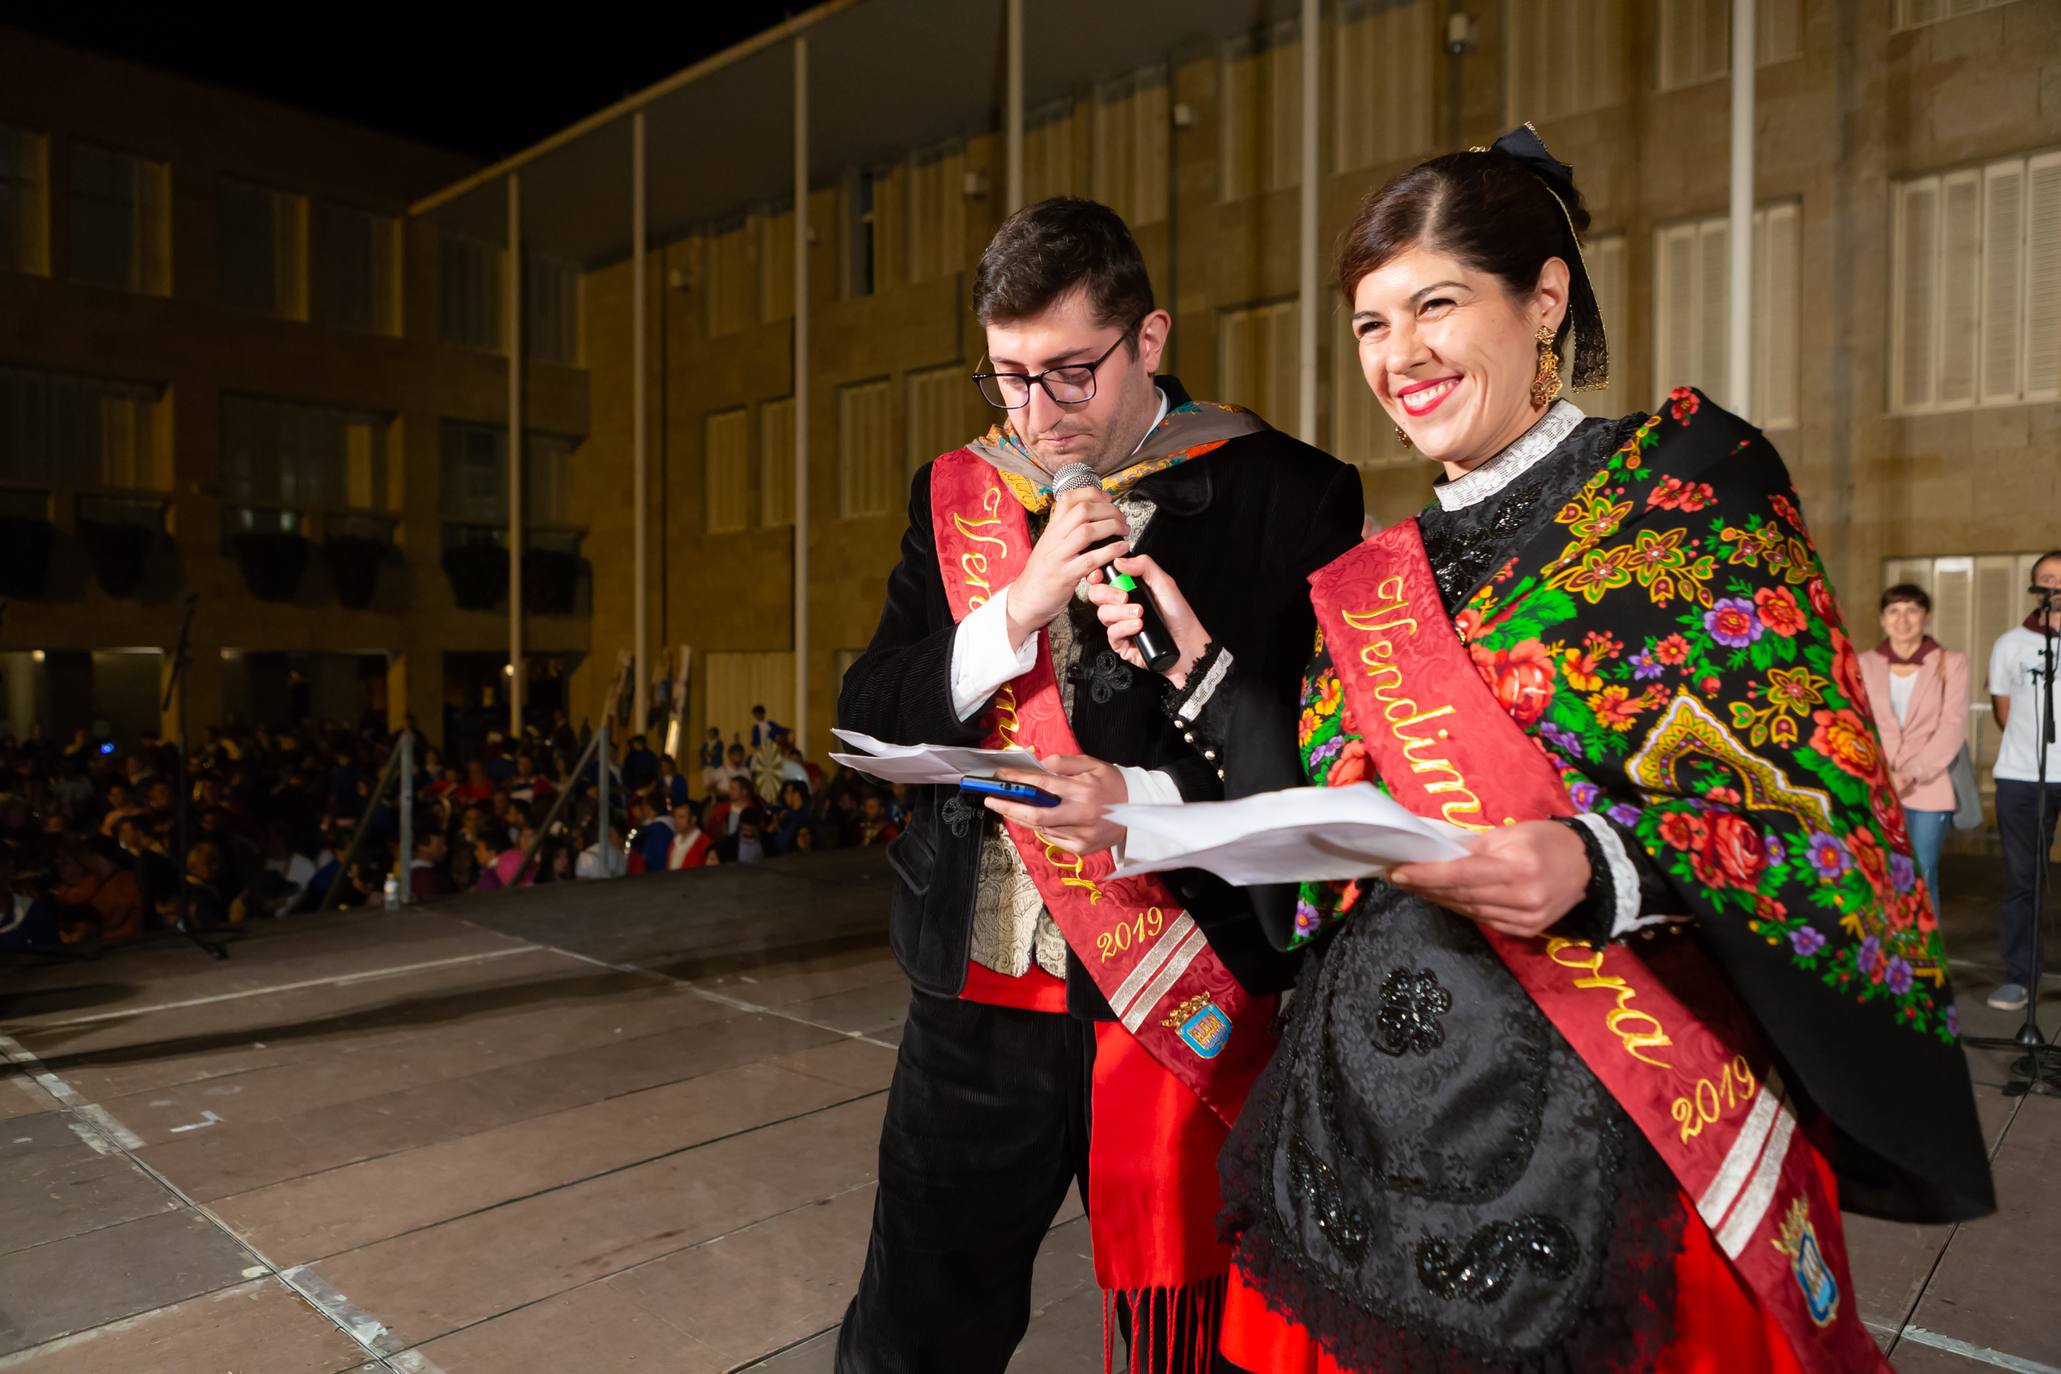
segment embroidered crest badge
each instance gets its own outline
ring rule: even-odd
[[[1175,1029],[1180,1038],[1201,1058],[1206,1060],[1216,1058],[1227,1045],[1232,1029],[1230,1017],[1205,994],[1191,997],[1177,1006],[1160,1024]]]
[[[1807,1309],[1814,1323],[1821,1327],[1829,1325],[1837,1315],[1840,1299],[1839,1286],[1819,1247],[1805,1199],[1797,1198],[1772,1243],[1791,1258],[1791,1270],[1804,1296]]]

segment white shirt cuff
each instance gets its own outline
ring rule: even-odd
[[[1614,940],[1647,927],[1677,922],[1689,918],[1657,914],[1642,915],[1640,911],[1641,889],[1638,872],[1631,859],[1622,838],[1608,820],[1597,814],[1581,813],[1573,817],[1594,834],[1605,857],[1612,889],[1614,913],[1610,935]]]
[[[1037,635],[1028,636],[1019,650],[1009,645],[1005,588],[961,620],[954,637],[951,659],[951,687],[954,710],[961,721],[970,720],[988,704],[999,688],[1027,672],[1036,664]]]
[[[1118,765],[1118,770],[1126,782],[1128,803],[1161,805],[1180,804],[1184,801],[1171,775],[1163,771],[1145,769],[1133,766]],[[1130,861],[1149,861],[1168,851],[1152,845],[1149,836],[1137,847],[1130,846],[1127,831],[1126,838],[1112,846],[1112,855],[1118,866]]]

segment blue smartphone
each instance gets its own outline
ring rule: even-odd
[[[967,776],[960,780],[959,789],[961,793],[981,797],[992,797],[1027,805],[1046,808],[1056,807],[1061,804],[1061,798],[1033,785],[1005,781],[990,777]]]

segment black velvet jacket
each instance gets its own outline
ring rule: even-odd
[[[1241,672],[1275,684],[1292,701],[1315,635],[1305,579],[1358,540],[1364,508],[1356,471],[1279,431],[1261,430],[1139,482],[1132,491],[1158,506],[1138,544],[1176,579],[1215,639],[1234,653]],[[873,641],[843,679],[838,724],[895,743],[980,743],[982,716],[961,722],[953,708],[950,678],[955,627],[934,549],[929,464],[913,478],[907,530]],[[894,955],[916,988],[940,996],[957,996],[965,984],[980,846],[996,834],[985,813],[957,805],[953,789],[920,787],[910,823],[887,852],[896,876],[889,931]],[[1167,771],[1188,801],[1220,798],[1221,781],[1162,710],[1163,680],[1133,671],[1116,659],[1089,607],[1077,605],[1077,689],[1071,723],[1084,752],[1107,762]],[[1277,952],[1256,924],[1243,893],[1202,872],[1176,872],[1165,879],[1234,974],[1253,992],[1279,991],[1293,980],[1296,957]],[[1108,1006],[1077,959],[1068,957],[1068,1002],[1075,1014],[1109,1020]],[[1175,408],[1189,399],[1177,380],[1163,376],[1158,385]],[[1290,754],[1275,787],[1302,782]]]

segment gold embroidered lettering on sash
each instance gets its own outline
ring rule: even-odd
[[[983,509],[988,518],[971,522],[955,511],[951,517],[957,530],[975,544],[991,544],[999,550],[998,557],[1009,557],[1009,547],[1006,541],[995,535],[978,533],[979,529],[990,529],[1003,523],[997,513],[1002,494],[1000,487],[985,488],[982,501]],[[979,588],[984,593],[993,593],[992,585],[983,578],[989,567],[988,556],[977,550],[968,550],[959,556],[965,585]],[[969,596],[969,606],[976,609],[989,599],[987,595]]]
[[[1386,603],[1371,611],[1342,613],[1348,627],[1381,636],[1361,649],[1359,657],[1371,681],[1371,692],[1382,704],[1391,736],[1398,741],[1413,773],[1434,776],[1422,786],[1431,795],[1458,793],[1453,799],[1440,803],[1441,816],[1449,822],[1475,831],[1493,828],[1479,820],[1483,805],[1450,759],[1418,752],[1433,749],[1448,733],[1442,728],[1428,735],[1409,733],[1411,728],[1455,713],[1450,703],[1422,711],[1413,698],[1399,694],[1404,682],[1403,674],[1393,661],[1396,650],[1391,633],[1414,636],[1419,626],[1415,618],[1401,613],[1407,608],[1400,574],[1383,580],[1376,592]]]
[[[1626,1052],[1633,1058],[1656,1068],[1671,1069],[1667,1062],[1649,1057],[1644,1051],[1674,1044],[1660,1022],[1649,1013],[1629,1005],[1637,993],[1621,976],[1601,972],[1606,951],[1596,949],[1587,942],[1549,936],[1546,945],[1547,956],[1561,967],[1586,975],[1575,979],[1573,985],[1579,989],[1600,989],[1615,994],[1615,1005],[1605,1018],[1607,1028],[1620,1039]],[[1570,958],[1561,957],[1570,950],[1577,952]],[[1627,1029],[1628,1025],[1645,1029]]]
[[[1079,856],[1068,853],[1041,832],[1033,830],[1034,834],[1044,847],[1044,857],[1047,863],[1060,872],[1063,886],[1083,889],[1088,892],[1090,905],[1099,904],[1103,894],[1096,883],[1081,876],[1085,861]]]

